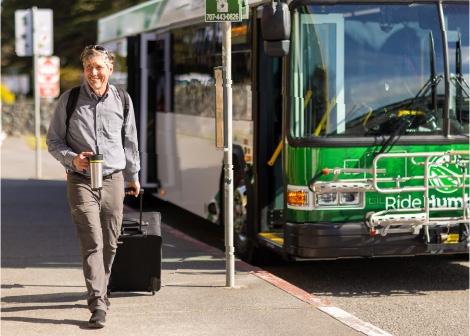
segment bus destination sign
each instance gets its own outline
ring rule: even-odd
[[[241,4],[239,0],[205,0],[205,22],[238,22],[242,20],[241,9]]]

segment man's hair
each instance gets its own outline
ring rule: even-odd
[[[107,63],[113,65],[115,58],[115,56],[113,52],[101,46],[97,45],[91,45],[86,47],[83,51],[80,56],[80,60],[81,60],[83,64],[88,61],[89,61],[94,58],[99,57],[105,59]]]

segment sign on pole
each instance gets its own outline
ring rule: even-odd
[[[53,55],[53,11],[50,9],[37,9],[35,17],[33,18],[35,27],[37,31],[37,41],[34,43],[37,43],[37,48],[38,55],[43,56],[49,56]]]
[[[33,31],[32,10],[15,10],[15,51],[18,56],[33,56]]]
[[[60,88],[59,90],[60,67],[60,62],[59,57],[55,56],[49,57],[39,57],[38,68],[38,77],[39,89],[40,97],[46,97],[55,98],[59,96]]]
[[[36,9],[35,11],[29,10],[19,10],[15,11],[15,51],[18,56],[32,56],[34,52],[33,40],[37,47],[37,54],[41,56],[51,56],[53,53],[53,13],[51,9]],[[34,29],[36,32],[36,41],[34,41],[33,34]]]
[[[205,3],[206,8],[205,13],[205,22],[237,22],[242,20],[241,9],[241,4],[239,0],[206,0]]]
[[[224,67],[221,66],[214,69],[214,75],[216,82],[216,148],[225,148],[227,143],[227,104],[226,105],[227,97],[227,90],[225,70]]]

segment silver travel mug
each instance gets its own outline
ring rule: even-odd
[[[102,188],[103,176],[103,155],[101,154],[94,154],[89,156],[90,164],[91,186],[92,190],[101,190]]]

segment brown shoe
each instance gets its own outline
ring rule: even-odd
[[[104,310],[98,309],[97,310],[93,312],[91,317],[88,323],[88,327],[91,328],[102,328],[105,326],[106,322],[106,313]]]

